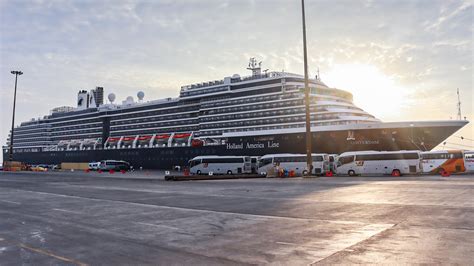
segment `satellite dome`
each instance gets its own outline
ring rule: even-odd
[[[112,103],[113,103],[116,97],[117,96],[113,93],[110,93],[108,96],[109,101]]]
[[[232,79],[236,79],[240,78],[240,75],[238,74],[234,74],[233,76],[232,74]]]
[[[140,101],[143,100],[143,99],[145,95],[143,91],[139,91],[137,94],[137,96]]]
[[[126,99],[127,102],[133,102],[134,100],[132,96],[128,96]]]

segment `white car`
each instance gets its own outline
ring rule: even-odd
[[[90,170],[99,170],[100,166],[100,162],[90,162],[88,166]]]

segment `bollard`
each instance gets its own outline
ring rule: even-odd
[[[121,173],[124,174],[127,172],[124,170],[120,170]]]
[[[85,172],[88,173],[90,172],[90,169],[86,169]]]
[[[100,169],[96,172],[101,173],[102,173],[102,170]]]
[[[109,171],[110,174],[114,174],[116,172],[112,169],[110,170]]]
[[[332,177],[333,176],[333,172],[331,171],[327,171],[329,172],[326,172],[325,176],[326,174],[326,177]]]

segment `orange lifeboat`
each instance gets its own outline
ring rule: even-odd
[[[161,135],[156,135],[155,139],[160,140],[168,139],[170,136],[170,134],[163,134]]]
[[[140,141],[146,141],[151,139],[153,137],[149,135],[145,135],[143,136],[139,136],[137,140]]]
[[[176,139],[178,139],[187,138],[191,136],[191,133],[177,133],[179,134],[175,134],[174,137]]]
[[[136,137],[137,136],[127,136],[126,138],[125,136],[122,140],[123,142],[127,142],[134,141]]]
[[[109,137],[108,140],[108,142],[116,142],[120,140],[120,137]]]

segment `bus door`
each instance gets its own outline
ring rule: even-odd
[[[365,164],[365,161],[359,158],[358,159],[356,155],[354,167],[354,171],[359,174],[360,173],[364,173],[369,169],[364,169],[368,167],[367,164]],[[365,165],[365,167],[363,166]]]

